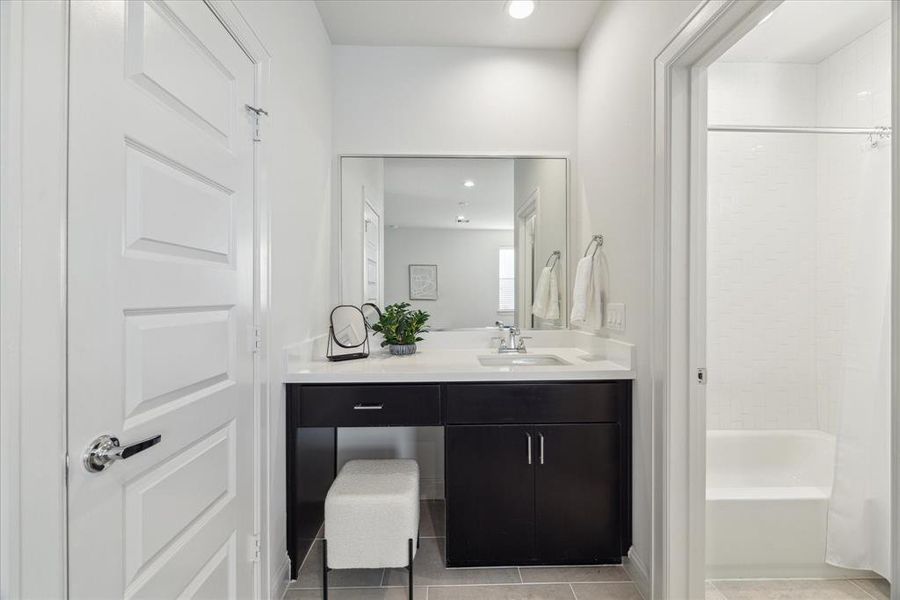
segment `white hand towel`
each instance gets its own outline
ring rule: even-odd
[[[571,324],[593,330],[600,329],[603,323],[602,318],[603,310],[602,303],[603,297],[602,278],[599,272],[601,260],[594,260],[594,256],[588,256],[581,259],[577,265],[573,295],[573,306],[570,318]]]
[[[536,317],[543,319],[547,318],[547,314],[548,304],[550,300],[550,289],[551,267],[545,266],[540,274],[534,295],[534,301],[532,307],[532,314]]]
[[[532,309],[532,314],[536,317],[547,320],[559,319],[560,314],[559,301],[559,286],[558,277],[555,267],[545,266],[542,271],[537,284]]]
[[[588,256],[580,259],[577,265],[572,300],[572,309],[570,317],[570,321],[572,325],[580,325],[584,324],[588,309],[589,295],[591,291],[592,262],[592,257]]]
[[[558,269],[551,268],[549,276],[550,281],[549,286],[549,295],[546,310],[546,315],[544,318],[547,320],[558,320],[560,317],[560,300],[558,274]]]

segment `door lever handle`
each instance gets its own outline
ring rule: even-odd
[[[97,473],[101,472],[114,462],[118,460],[125,460],[161,442],[161,435],[157,435],[123,447],[115,436],[103,435],[91,442],[83,457],[83,465],[88,472]]]

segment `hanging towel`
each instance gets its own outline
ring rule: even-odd
[[[534,302],[532,308],[532,314],[536,317],[547,320],[558,319],[560,314],[559,303],[559,289],[558,276],[554,266],[545,266],[540,275],[535,293]]]
[[[570,318],[571,324],[589,329],[599,329],[602,325],[602,300],[603,294],[601,277],[595,272],[599,262],[594,260],[593,256],[585,256],[577,264],[573,294],[573,306]]]

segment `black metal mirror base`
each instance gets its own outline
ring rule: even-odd
[[[332,569],[328,567],[327,539],[322,539],[322,553],[323,557],[322,572],[323,600],[328,600],[328,574]],[[414,560],[413,551],[413,541],[411,537],[408,540],[408,566],[405,568],[409,571],[408,584],[408,596],[409,600],[413,600],[414,596],[414,590],[413,567]],[[419,543],[417,536],[416,546],[418,549]]]

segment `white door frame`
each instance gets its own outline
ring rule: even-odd
[[[68,25],[68,2],[35,2],[14,0],[0,3],[0,273],[0,492],[0,598],[63,598],[66,592],[66,498],[65,475],[66,431],[66,209]]]
[[[66,391],[67,133],[69,0],[36,1],[4,0],[0,28],[0,74],[7,85],[0,86],[1,156],[0,264],[3,275],[0,287],[0,379],[2,386],[0,414],[0,597],[67,598],[66,447]],[[255,360],[254,395],[254,522],[261,539],[261,558],[254,571],[254,593],[257,598],[282,597],[288,579],[271,581],[272,541],[281,539],[270,531],[271,517],[268,513],[271,456],[269,407],[272,390],[269,381],[270,210],[264,187],[265,166],[261,143],[254,144],[255,249],[254,318],[263,339]],[[255,65],[255,104],[265,106],[271,56],[231,0],[204,0]]]
[[[514,229],[515,267],[515,274],[516,280],[514,304],[517,308],[517,312],[519,319],[518,326],[523,329],[528,328],[533,328],[534,324],[531,313],[532,304],[524,302],[528,298],[524,264],[525,248],[526,240],[522,234],[528,221],[533,217],[538,217],[540,213],[540,187],[536,187],[529,195],[516,212]],[[532,260],[531,286],[534,286],[533,274],[534,268],[534,261]],[[532,290],[532,301],[533,303],[533,288]]]
[[[696,380],[696,370],[704,366],[705,344],[701,334],[705,329],[702,299],[705,293],[706,163],[706,67],[777,6],[781,0],[709,0],[698,7],[656,59],[654,67],[654,116],[653,329],[652,353],[653,403],[652,599],[704,598],[705,570],[705,471],[706,405],[702,387]],[[892,145],[893,216],[892,329],[893,374],[892,389],[893,457],[900,457],[900,301],[900,214],[900,152]],[[893,485],[893,600],[900,600],[900,459],[892,461]],[[893,29],[893,128],[900,122],[900,85],[897,78],[900,61],[900,31]],[[900,23],[900,2],[893,1],[893,23]]]

